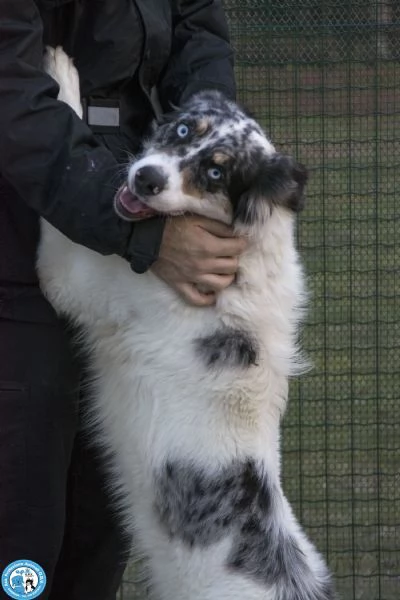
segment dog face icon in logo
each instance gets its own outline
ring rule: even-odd
[[[35,581],[35,578],[37,578],[36,574],[33,575],[29,573],[26,578],[25,583],[25,592],[27,593],[32,592],[36,589],[36,585],[34,585]]]
[[[43,591],[46,585],[46,576],[42,568],[35,562],[27,560],[20,560],[9,564],[3,572],[1,581],[3,589],[9,597],[17,599],[32,599],[38,597]]]

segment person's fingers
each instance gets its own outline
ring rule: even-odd
[[[240,256],[247,246],[247,240],[243,237],[218,238],[218,237],[210,235],[208,240],[205,240],[204,253],[210,257],[235,257]]]
[[[239,256],[247,246],[246,239],[234,236],[232,228],[213,220],[197,216],[186,216],[172,218],[167,222],[161,246],[158,260],[154,263],[152,270],[178,292],[189,303],[196,306],[208,306],[216,303],[216,294],[228,287],[234,280],[238,268]]]
[[[239,261],[238,257],[223,257],[221,258],[217,258],[198,260],[197,265],[201,273],[209,274],[224,275],[233,275],[238,271]]]
[[[215,292],[219,292],[228,287],[234,280],[234,275],[225,275],[203,274],[205,275],[200,275],[195,279],[195,283],[200,285],[207,289],[209,289]]]
[[[188,283],[179,283],[176,287],[177,290],[186,301],[190,304],[201,307],[214,305],[216,301],[216,295],[213,293],[205,293],[198,290],[194,284]]]
[[[247,246],[247,241],[243,236],[239,237],[234,237],[232,228],[222,223],[202,217],[196,216],[184,216],[182,217],[175,217],[168,220],[165,227],[159,255],[163,257],[182,255],[197,257],[209,258],[239,256]]]
[[[212,292],[212,293],[219,292],[226,288],[234,281],[236,271],[234,261],[227,260],[229,267],[225,265],[225,261],[222,258],[222,271],[227,270],[229,273],[221,273],[205,272],[201,269],[192,269],[190,273],[186,276],[182,274],[176,266],[169,264],[168,261],[157,261],[152,267],[152,271],[173,287],[183,286],[187,284],[190,288],[194,283],[201,294]]]
[[[197,216],[199,217],[195,217],[195,224],[203,229],[209,233],[215,236],[222,238],[229,238],[234,237],[233,228],[219,221],[218,221],[204,217]]]

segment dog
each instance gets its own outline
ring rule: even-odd
[[[246,236],[249,244],[241,257],[236,282],[219,294],[214,307],[200,308],[188,305],[150,270],[142,275],[133,274],[128,263],[118,256],[105,257],[72,242],[43,220],[37,268],[43,290],[55,308],[81,329],[93,376],[90,421],[95,436],[110,461],[112,478],[126,529],[134,535],[136,550],[147,559],[152,597],[158,600],[332,600],[336,597],[328,567],[299,526],[282,491],[280,479],[280,423],[288,398],[288,378],[301,372],[304,366],[296,341],[306,299],[304,278],[294,239],[295,213],[303,208],[307,171],[293,159],[277,152],[257,122],[218,91],[200,91],[154,126],[140,154],[129,166],[126,182],[115,194],[115,210],[123,219],[134,220],[160,215],[195,213],[234,225],[236,233]],[[79,78],[71,60],[59,49],[47,51],[46,69],[60,84],[60,99],[69,103],[80,116]]]

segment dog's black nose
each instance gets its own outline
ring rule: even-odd
[[[137,171],[134,182],[135,184],[135,191],[140,195],[158,195],[165,187],[167,180],[166,176],[160,167],[148,166],[144,166]]]

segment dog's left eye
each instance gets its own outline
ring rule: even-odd
[[[207,173],[210,178],[214,180],[218,180],[222,178],[222,170],[216,167],[211,167],[213,168],[208,169]]]
[[[177,134],[180,138],[186,138],[189,133],[189,128],[186,124],[182,123],[178,125],[176,130]]]

